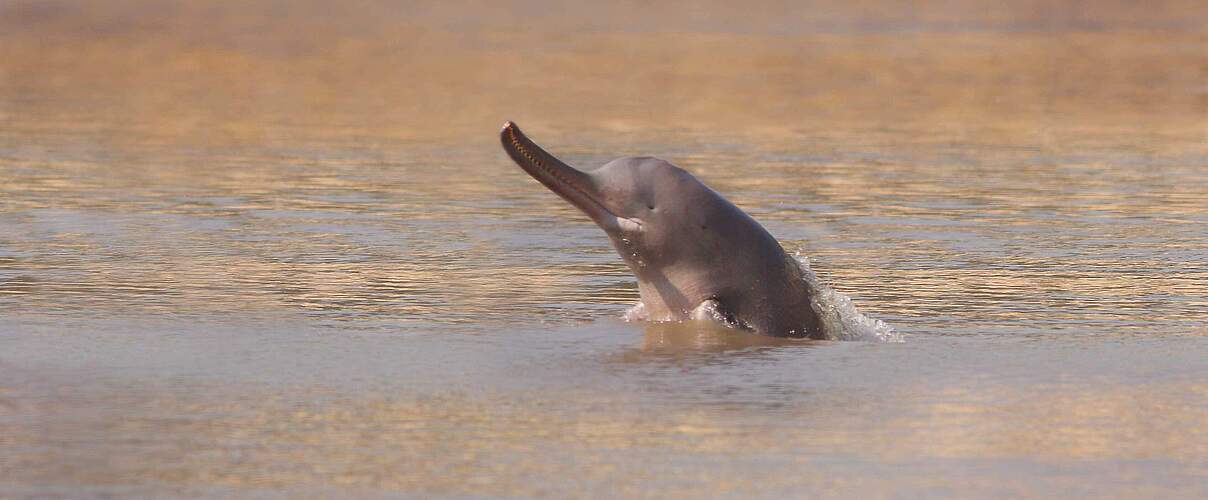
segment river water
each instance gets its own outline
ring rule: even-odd
[[[0,497],[690,496],[993,496],[1202,497],[1208,494],[1208,37],[1208,12],[1196,1],[1153,5],[951,2],[931,11],[887,2],[727,5],[621,3],[591,8],[540,2],[440,3],[204,2],[4,2],[0,17]],[[688,169],[762,222],[791,251],[807,257],[819,279],[901,335],[903,342],[776,340],[709,325],[625,323],[619,317],[638,300],[635,282],[598,227],[512,165],[498,146],[497,128],[509,118],[570,164],[592,168],[620,155],[655,154]]]

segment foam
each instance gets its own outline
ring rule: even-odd
[[[812,291],[810,306],[820,318],[823,331],[828,339],[847,341],[904,342],[903,335],[883,321],[869,317],[859,312],[848,296],[833,289],[819,281],[809,264],[808,257],[798,254],[794,255],[802,270],[804,278]]]

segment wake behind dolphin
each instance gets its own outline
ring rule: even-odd
[[[834,340],[849,340],[891,342],[904,342],[903,336],[888,324],[880,320],[866,316],[858,311],[848,296],[820,282],[810,267],[807,256],[795,255],[804,273],[804,278],[815,292],[811,296],[810,306],[820,317],[824,338]]]
[[[846,297],[819,283],[806,263],[789,256],[773,236],[751,217],[683,169],[654,157],[629,157],[617,159],[593,171],[581,171],[566,164],[536,145],[514,124],[508,121],[500,132],[503,149],[528,174],[589,216],[606,233],[637,279],[641,302],[626,314],[627,319],[674,321],[689,319],[715,320],[763,335],[823,339],[898,340],[896,333],[884,323],[859,315]]]

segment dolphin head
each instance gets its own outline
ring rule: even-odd
[[[531,176],[586,214],[609,235],[615,248],[636,276],[642,301],[633,317],[659,321],[694,319],[721,319],[727,324],[773,336],[825,336],[810,300],[813,290],[798,262],[786,254],[774,237],[748,215],[686,171],[658,158],[648,157],[628,157],[614,160],[595,170],[582,171],[567,165],[532,142],[510,121],[501,130],[502,145],[511,158]]]
[[[501,132],[501,141],[505,150],[518,165],[538,181],[586,214],[609,235],[620,254],[639,276],[650,264],[667,264],[687,258],[713,260],[724,236],[709,228],[718,218],[740,211],[715,209],[720,206],[730,207],[728,202],[685,170],[654,157],[627,157],[614,160],[595,170],[584,171],[573,168],[542,149],[525,136],[515,124],[506,122]]]

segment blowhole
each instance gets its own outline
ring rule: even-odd
[[[652,205],[647,205],[648,209],[650,210],[654,210],[655,207]]]

